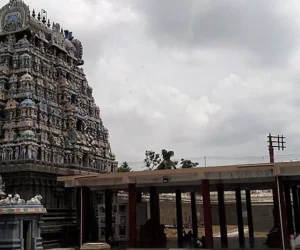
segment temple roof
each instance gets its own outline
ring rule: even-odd
[[[32,81],[33,79],[33,77],[28,73],[24,74],[21,78],[20,81]]]
[[[28,130],[24,131],[21,135],[21,139],[24,141],[33,140],[35,137],[36,136],[34,132],[30,130]]]
[[[0,9],[0,37],[9,35],[13,33],[27,32],[25,37],[20,43],[27,42],[28,44],[27,35],[35,36],[47,43],[48,43],[66,53],[71,57],[76,58],[78,65],[83,65],[83,61],[82,57],[83,53],[83,47],[81,43],[78,39],[74,39],[72,33],[68,30],[63,30],[58,22],[51,25],[47,15],[47,12],[43,10],[42,13],[36,14],[34,10],[30,13],[29,7],[21,0],[11,0]]]
[[[21,102],[21,106],[33,106],[36,104],[30,99],[25,99],[25,100]]]

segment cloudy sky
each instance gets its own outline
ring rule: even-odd
[[[273,0],[200,0],[27,0],[28,5],[36,10],[45,9],[51,21],[59,22],[63,28],[73,31],[73,35],[82,41],[84,46],[85,71],[97,102],[101,109],[101,115],[105,125],[110,130],[112,147],[119,161],[128,161],[135,167],[140,166],[146,150],[159,151],[163,148],[175,151],[176,158],[189,158],[199,161],[202,166],[207,155],[207,165],[226,164],[233,161],[225,158],[238,158],[236,162],[266,161],[268,156],[266,135],[270,132],[287,136],[287,150],[283,153],[289,160],[300,159],[300,110],[300,3],[296,0],[285,1]],[[0,0],[4,4],[8,0]]]

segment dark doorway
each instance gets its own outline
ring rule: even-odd
[[[23,236],[24,248],[22,249],[27,250],[31,250],[32,248],[32,238],[31,225],[31,221],[23,221]]]
[[[89,167],[89,154],[88,153],[84,153],[83,156],[83,166],[85,167]]]
[[[77,102],[77,96],[73,94],[71,96],[71,102],[72,104],[76,104]]]
[[[83,132],[83,122],[80,118],[79,120],[78,118],[76,126],[77,131]]]

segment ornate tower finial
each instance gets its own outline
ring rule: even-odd
[[[47,27],[48,25],[49,29],[51,26],[50,19],[48,19]]]
[[[35,19],[36,15],[34,8],[32,12],[32,17],[34,17]]]
[[[37,18],[39,22],[41,19],[41,15],[39,11],[38,16]]]
[[[10,5],[13,5],[16,1],[17,0],[10,0]]]
[[[42,22],[45,26],[46,22],[46,18],[47,17],[43,16],[42,21]]]

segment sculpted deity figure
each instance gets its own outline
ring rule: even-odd
[[[91,168],[95,168],[95,159],[92,157],[90,157],[90,166]]]
[[[54,148],[52,151],[52,162],[55,163],[57,159],[57,150]]]
[[[25,159],[26,157],[26,146],[27,145],[23,144],[21,146],[21,159]]]
[[[36,116],[35,111],[33,110],[31,110],[31,117],[35,118]]]
[[[7,150],[5,146],[2,151],[2,159],[4,162],[7,158]]]
[[[4,192],[5,188],[5,184],[3,180],[1,174],[0,176],[0,199],[3,197],[5,197],[5,193]]]
[[[63,154],[60,154],[60,158],[59,162],[60,164],[64,164],[64,158]]]
[[[104,172],[109,172],[108,169],[107,164],[104,164]]]
[[[41,148],[41,154],[40,158],[41,156],[41,161],[44,161],[44,150],[45,149]]]
[[[38,148],[34,147],[32,149],[32,157],[35,161],[37,158],[37,149]]]
[[[82,161],[83,155],[80,151],[77,155],[78,159],[78,165],[82,166],[80,165],[82,165]]]
[[[28,158],[31,159],[32,158],[32,154],[33,148],[30,144],[28,147]]]
[[[45,149],[44,153],[45,155],[45,159],[44,157],[45,162],[49,162],[49,153],[47,149]]]
[[[10,137],[10,133],[7,129],[7,131],[5,131],[5,135],[4,136],[6,141],[8,141]]]
[[[69,164],[72,164],[72,156],[71,152],[68,156],[68,160]]]
[[[15,131],[11,130],[9,136],[9,140],[12,141],[15,139],[16,135]]]
[[[60,159],[61,155],[60,152],[57,152],[56,157],[55,163],[60,163]]]
[[[13,150],[10,146],[8,149],[8,158],[10,161],[13,160]]]
[[[15,147],[15,159],[18,160],[19,158],[19,147],[17,147],[19,146]]]
[[[67,153],[64,153],[63,157],[64,159],[64,163],[68,164],[69,162],[68,161],[68,157]]]

